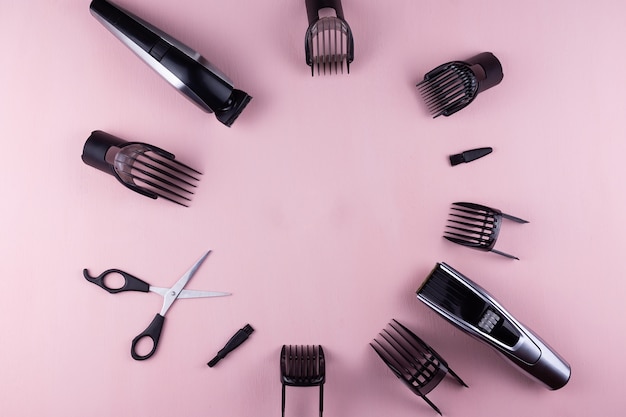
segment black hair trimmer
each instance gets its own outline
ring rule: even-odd
[[[240,90],[234,89],[233,84],[226,76],[213,66],[197,52],[138,17],[105,0],[93,0],[90,5],[91,14],[145,62],[173,86],[203,110],[210,113],[214,113],[219,121],[230,127],[251,99],[251,96]]]
[[[455,326],[492,347],[520,368],[552,390],[562,388],[570,379],[571,369],[568,363],[529,329],[519,322],[482,288],[445,263],[438,263],[417,292],[417,297]]]

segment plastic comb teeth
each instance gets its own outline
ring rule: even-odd
[[[475,78],[469,68],[461,63],[449,63],[434,72],[431,72],[429,77],[417,85],[420,92],[430,113],[436,118],[442,115],[448,116],[464,107],[472,101],[476,93],[477,85]]]
[[[466,202],[457,202],[452,204],[450,216],[444,232],[444,238],[452,242],[468,247],[484,251],[490,251],[506,257],[520,260],[517,257],[494,249],[495,244],[499,233],[503,218],[519,223],[528,223],[528,221],[503,213],[499,210],[478,204]]]
[[[174,155],[160,148],[141,142],[127,142],[117,137],[102,131],[94,131],[87,140],[84,146],[82,158],[85,163],[115,177],[126,187],[140,194],[155,199],[159,197],[183,206],[188,206],[194,193],[201,174],[200,172],[176,160]]]
[[[133,144],[120,149],[115,156],[114,163],[115,170],[124,183],[137,186],[146,192],[184,206],[189,203],[199,180],[200,173],[192,168],[173,159],[168,158],[151,147],[141,144]]]
[[[444,378],[448,374],[454,377],[460,385],[467,386],[449,367],[445,360],[421,339],[406,327],[394,319],[389,324],[370,345],[383,361],[402,382],[423,399],[437,412],[441,414],[439,408],[427,398],[426,394],[433,390]]]
[[[500,83],[503,78],[502,66],[497,58],[489,52],[484,52],[464,61],[454,61],[443,64],[425,74],[424,79],[416,85],[425,102],[426,106],[434,118],[441,116],[450,116],[470,104],[480,92],[484,91]]]
[[[280,362],[282,389],[282,416],[285,417],[285,402],[286,386],[296,386],[303,387],[320,386],[319,409],[319,416],[322,417],[323,413],[323,386],[325,382],[325,356],[322,347],[318,345],[283,345],[280,356]]]
[[[347,73],[349,73],[349,67],[354,58],[354,50],[352,33],[348,24],[343,17],[341,2],[337,0],[307,0],[306,5],[309,24],[305,37],[305,48],[306,62],[311,68],[311,75],[314,76],[316,72],[320,75],[344,73],[344,66]],[[331,14],[322,16],[325,12]]]

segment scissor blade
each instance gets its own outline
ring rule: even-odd
[[[201,298],[216,297],[229,296],[233,293],[213,291],[191,290],[183,289],[179,294],[178,298],[182,299],[195,298]],[[149,290],[164,297],[170,290],[169,288],[159,287],[150,286]]]
[[[195,298],[199,298],[218,297],[229,296],[233,294],[226,292],[211,291],[189,290],[184,289],[180,294],[178,298],[184,299]]]
[[[197,271],[201,265],[208,256],[211,251],[209,250],[197,261],[191,267],[166,293],[164,296],[164,300],[163,305],[161,312],[161,316],[165,316],[170,307],[179,296],[185,286],[194,275]]]

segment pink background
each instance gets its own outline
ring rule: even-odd
[[[312,78],[304,60],[303,39],[307,24],[304,0],[118,1],[122,5],[196,49],[255,98],[230,130],[192,105],[141,62],[88,13],[88,0],[1,1],[0,9],[1,66],[0,133],[3,142],[0,268],[3,296],[0,305],[0,405],[5,416],[275,416],[280,414],[279,350],[282,344],[322,344],[327,356],[325,416],[431,416],[436,414],[397,380],[367,345],[392,317],[401,320],[433,346],[471,387],[464,390],[447,378],[428,396],[448,416],[615,416],[623,414],[624,330],[624,175],[626,170],[624,52],[626,4],[622,1],[343,1],[345,15],[354,32],[356,57],[350,75]],[[445,261],[485,287],[520,320],[549,342],[572,366],[572,380],[562,389],[553,393],[520,374],[489,348],[461,333],[415,299],[415,291],[437,261]],[[124,189],[115,179],[83,164],[80,157],[85,139],[95,129],[163,147],[205,173],[191,208],[186,209],[161,200],[152,201]],[[138,293],[111,295],[83,280],[81,269],[121,268],[157,286],[170,286],[207,248],[214,251],[187,288],[232,291],[232,298],[181,300],[169,312],[158,352],[150,361],[136,362],[129,355],[130,342],[161,308],[160,296]],[[504,81],[453,117],[431,120],[414,86],[428,70],[447,61],[465,58],[490,50],[504,63]],[[530,220],[530,225],[504,224],[497,247],[520,257],[520,262],[456,246],[441,238],[449,206],[454,201],[477,201]],[[317,416],[317,389],[289,389],[287,393],[287,416]],[[247,342],[212,370],[205,364],[245,322],[257,329]],[[493,154],[473,163],[450,168],[447,156],[482,145],[494,147]]]

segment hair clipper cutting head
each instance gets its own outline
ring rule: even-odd
[[[552,390],[560,389],[569,381],[571,370],[569,364],[529,329],[519,322],[482,288],[445,263],[438,263],[417,291],[418,298],[455,326],[495,349],[514,364]]]
[[[138,56],[173,86],[203,110],[210,113],[214,112],[220,122],[230,127],[252,98],[244,92],[233,88],[233,83],[226,76],[213,66],[197,52],[143,20],[105,0],[92,0],[90,7],[91,14]]]

